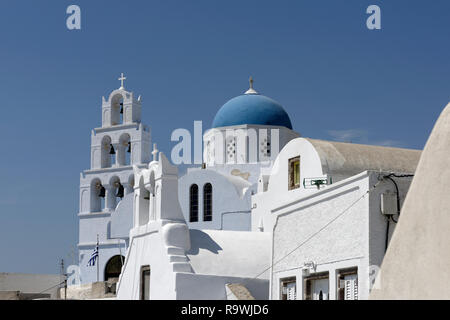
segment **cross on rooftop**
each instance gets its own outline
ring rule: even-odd
[[[121,77],[117,79],[120,81],[121,81],[121,85],[120,89],[124,89],[124,80],[126,80],[126,76],[125,78],[123,73],[121,73]]]
[[[252,76],[250,76],[249,81],[249,89],[244,93],[247,94],[258,94],[256,90],[254,90],[253,85],[253,83],[254,81]]]

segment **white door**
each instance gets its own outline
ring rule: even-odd
[[[328,300],[329,298],[329,282],[328,278],[324,278],[324,279],[313,280],[312,283],[312,299],[315,300]]]

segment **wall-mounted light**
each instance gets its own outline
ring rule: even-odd
[[[313,261],[307,261],[309,262],[305,262],[302,268],[302,269],[303,276],[307,276],[312,272],[310,271],[315,271],[317,266]]]
[[[319,177],[315,178],[304,178],[303,181],[303,185],[305,189],[308,188],[315,188],[320,189],[322,186],[332,184],[332,180],[331,177]]]

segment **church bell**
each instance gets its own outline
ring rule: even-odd
[[[110,144],[110,150],[109,154],[112,155],[116,154],[114,148],[112,144]]]
[[[99,197],[104,198],[105,198],[105,189],[101,184],[100,187]]]
[[[117,197],[121,198],[121,200],[124,196],[124,189],[123,185],[119,183],[118,190],[116,196]]]

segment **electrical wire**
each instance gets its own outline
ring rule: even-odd
[[[386,232],[385,247],[385,251],[386,253],[388,247],[389,241],[389,235],[390,221],[394,221],[392,222],[397,223],[400,216],[401,207],[400,204],[400,199],[399,188],[397,182],[391,177],[402,178],[408,177],[412,177],[415,175],[411,174],[399,174],[391,173],[382,177],[384,179],[388,179],[394,184],[396,191],[396,202],[398,219],[396,220],[393,215],[388,216],[387,221]]]
[[[35,297],[36,297],[45,292],[52,289],[65,283],[65,281],[63,281],[59,283],[40,292],[33,294],[27,298],[29,299],[27,300],[32,300],[34,296]]]
[[[377,183],[370,188],[360,197],[356,200],[339,214],[307,238],[290,251],[285,255],[265,269],[261,272],[254,276],[253,279],[257,278],[272,268],[277,264],[286,258],[294,252],[300,248],[316,236],[330,225],[337,220],[342,216],[368,194],[374,190],[381,182],[383,180],[379,180]],[[226,296],[228,297],[231,293]]]
[[[339,214],[323,226],[318,230],[303,241],[293,249],[290,251],[285,255],[275,262],[269,267],[264,270],[254,277],[256,278],[263,274],[268,270],[272,268],[272,267],[280,262],[297,250],[300,248],[312,239],[318,234],[325,229],[330,225],[337,220],[342,216],[368,194],[376,188],[381,181],[378,181],[376,184],[369,189],[360,197],[356,200],[349,206]]]

